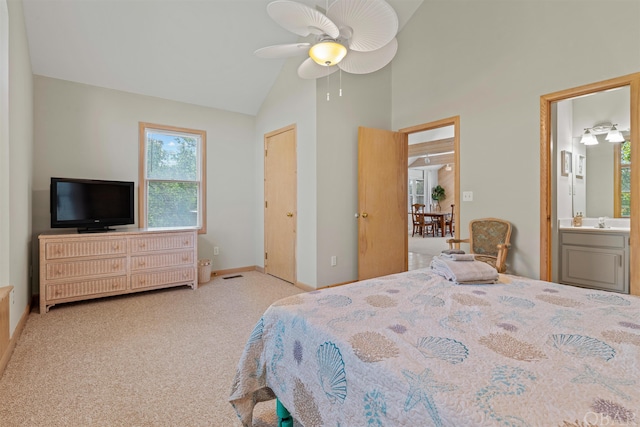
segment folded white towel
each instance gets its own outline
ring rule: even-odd
[[[431,270],[440,275],[448,280],[461,284],[484,283],[495,283],[499,276],[497,270],[493,267],[483,262],[479,261],[458,262],[441,256],[434,256],[430,265]]]
[[[447,249],[440,252],[443,254],[465,254],[465,251],[460,249]]]
[[[476,260],[474,254],[464,254],[453,253],[449,254],[441,254],[440,257],[455,261],[472,261]]]

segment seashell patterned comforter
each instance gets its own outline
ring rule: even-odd
[[[500,283],[489,285],[456,285],[427,270],[418,270],[294,296],[273,303],[254,328],[238,366],[230,400],[245,427],[251,425],[254,403],[277,398],[304,427],[325,426],[543,426],[640,425],[640,301],[638,297],[574,287],[501,274]]]

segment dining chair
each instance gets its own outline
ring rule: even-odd
[[[423,227],[423,237],[427,237],[427,236],[431,235],[435,237],[436,235],[437,226],[437,222],[435,221],[430,217],[425,217]]]
[[[411,210],[413,225],[412,238],[417,231],[419,235],[423,235],[424,226],[425,222],[424,221],[424,216],[419,214],[424,212],[425,204],[412,204],[411,206],[412,212]]]
[[[476,260],[484,262],[496,268],[499,273],[504,273],[506,270],[506,259],[508,251],[511,246],[510,239],[512,226],[508,221],[496,218],[485,218],[473,220],[469,223],[469,238],[465,239],[448,239],[449,249],[459,248],[460,243],[469,243],[470,247],[470,253],[474,254]]]
[[[455,225],[454,219],[455,217],[455,205],[451,203],[451,214],[446,218],[445,223],[445,227],[450,235],[452,236],[450,237],[454,237]]]

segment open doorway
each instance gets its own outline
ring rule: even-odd
[[[640,137],[640,109],[636,108],[640,97],[640,72],[629,75],[540,96],[541,177],[540,208],[540,280],[551,280],[562,276],[557,257],[558,250],[554,250],[554,245],[558,246],[553,237],[557,229],[562,226],[558,204],[558,194],[561,190],[566,195],[572,192],[566,203],[567,207],[565,215],[571,217],[580,209],[585,210],[580,212],[589,215],[589,206],[585,203],[589,193],[585,186],[590,176],[586,172],[593,172],[586,148],[580,146],[581,137],[577,144],[566,146],[559,146],[560,132],[552,126],[552,116],[557,113],[559,103],[566,100],[574,99],[601,92],[607,92],[626,86],[630,88],[630,127],[628,136],[630,144],[630,164],[640,164],[638,151],[633,149]],[[629,292],[634,295],[640,295],[640,269],[635,267],[640,265],[640,251],[638,251],[640,234],[635,232],[640,214],[640,198],[631,197],[629,208],[629,235],[628,244],[630,249],[629,262]],[[617,221],[618,210],[623,217],[624,204],[622,200],[622,191],[616,187],[614,178],[613,190],[608,191],[609,206],[613,206],[613,213],[608,213]],[[640,187],[640,174],[630,174],[629,183],[630,189]],[[576,210],[576,200],[573,195],[579,196],[580,186],[584,186],[587,195],[584,201],[578,200]],[[600,127],[601,123],[581,125],[590,131]],[[595,178],[596,184],[610,181],[610,175],[606,180],[602,178]],[[607,163],[615,165],[617,154]],[[604,117],[608,120],[620,120],[613,117]],[[575,150],[578,162],[572,157]],[[602,217],[602,213],[596,212],[595,216]],[[563,157],[564,162],[559,162],[559,157]],[[575,136],[570,133],[569,141]],[[619,173],[614,169],[615,176]]]
[[[408,181],[407,210],[409,217],[408,240],[407,238],[408,270],[414,270],[428,267],[432,258],[448,247],[446,240],[456,236],[456,220],[459,214],[459,117],[455,117],[399,130],[408,135]],[[420,209],[419,214],[415,214],[416,208]],[[418,219],[418,226],[414,223]]]

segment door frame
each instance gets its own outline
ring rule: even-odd
[[[454,160],[455,164],[454,183],[455,193],[454,206],[454,216],[457,220],[458,224],[460,223],[460,214],[461,210],[460,201],[460,140],[460,115],[442,119],[405,128],[399,129],[398,132],[406,134],[407,140],[410,134],[436,129],[449,126],[453,126],[454,130]],[[458,238],[459,234],[459,226],[456,225],[453,238]],[[408,241],[405,249],[408,253]]]
[[[548,281],[552,279],[552,241],[551,237],[552,199],[552,168],[551,115],[552,103],[579,96],[625,86],[630,86],[630,101],[631,127],[630,131],[631,145],[631,164],[640,165],[640,151],[633,148],[640,142],[640,72],[548,94],[540,97],[540,279]],[[640,216],[640,194],[637,190],[640,186],[640,173],[632,167],[631,176],[631,188],[637,194],[631,198],[630,233],[630,293],[634,295],[640,295],[640,269],[634,266],[640,266],[640,237],[636,230]]]

